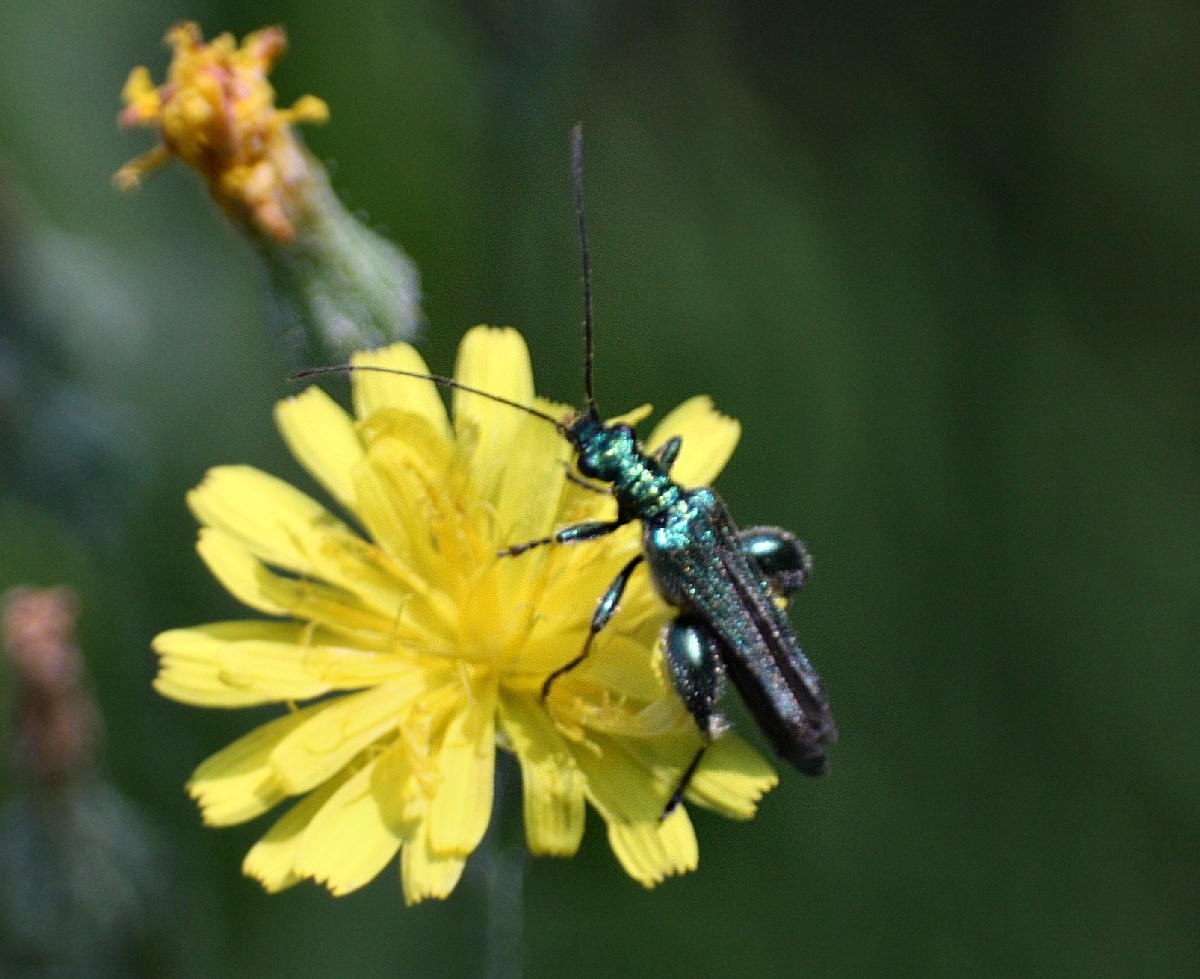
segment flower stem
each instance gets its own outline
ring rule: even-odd
[[[484,974],[490,979],[513,979],[523,974],[524,884],[528,855],[523,836],[520,800],[520,773],[514,757],[504,750],[497,753],[494,787],[493,818],[479,851],[480,861],[479,885],[483,892],[486,959]]]

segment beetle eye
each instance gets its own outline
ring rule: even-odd
[[[586,456],[580,454],[576,461],[576,466],[580,474],[583,476],[594,479],[598,478],[598,474],[596,468]]]

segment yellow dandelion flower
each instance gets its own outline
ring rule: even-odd
[[[502,547],[546,536],[567,523],[613,517],[613,501],[566,479],[572,452],[550,424],[503,405],[458,390],[451,419],[433,382],[365,371],[352,374],[354,418],[316,386],[277,405],[276,420],[293,454],[350,518],[344,521],[296,488],[251,467],[214,468],[187,501],[202,525],[197,549],[213,573],[240,601],[276,619],[224,622],[166,632],[153,641],[161,662],[155,685],[165,696],[204,707],[238,707],[281,702],[288,710],[202,763],[188,784],[208,824],[223,825],[247,821],[290,799],[297,800],[245,857],[244,870],[273,892],[309,877],[341,895],[369,882],[398,852],[407,901],[449,894],[491,818],[496,748],[515,754],[522,776],[526,839],[533,854],[573,855],[582,839],[586,801],[606,820],[611,847],[627,872],[646,886],[696,866],[699,847],[685,805],[662,820],[664,806],[702,740],[661,667],[660,633],[673,614],[643,575],[633,576],[616,617],[599,635],[588,658],[540,695],[546,677],[581,651],[598,598],[640,545],[634,524],[596,541],[538,548],[516,557],[498,555]],[[684,799],[734,818],[748,818],[777,777],[766,761],[734,735],[725,735],[706,752]],[[461,382],[562,417],[566,408],[535,397],[527,349],[516,330],[478,328],[466,334],[455,372]],[[685,446],[672,471],[683,483],[706,484],[723,467],[737,440],[740,427],[698,396],[669,414],[650,436],[652,448],[679,434]],[[413,348],[397,345],[354,358],[356,363],[425,372]]]
[[[122,190],[136,187],[145,175],[175,155],[204,176],[216,201],[233,217],[247,221],[264,234],[280,242],[292,240],[297,197],[312,179],[311,166],[290,127],[293,122],[323,122],[329,117],[326,103],[313,96],[303,96],[289,110],[275,108],[275,93],[266,76],[287,45],[282,27],[269,27],[246,36],[239,48],[228,32],[206,44],[196,23],[184,22],[171,29],[165,38],[173,53],[166,83],[156,88],[146,67],[133,69],[121,94],[126,106],[117,119],[124,125],[157,126],[163,143],[122,167],[113,179]]]

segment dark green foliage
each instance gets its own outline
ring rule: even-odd
[[[176,17],[198,17],[207,33],[285,23],[293,44],[273,79],[284,103],[310,91],[330,102],[332,122],[304,134],[346,202],[398,240],[422,273],[431,367],[445,374],[463,330],[479,321],[520,326],[539,366],[538,389],[571,400],[578,389],[578,274],[564,141],[576,120],[585,123],[597,316],[597,385],[610,412],[650,399],[664,407],[703,390],[747,428],[719,489],[731,511],[801,528],[818,561],[803,601],[804,644],[818,653],[841,728],[834,775],[819,785],[787,777],[748,826],[696,814],[701,869],[646,893],[620,874],[596,820],[574,861],[534,860],[527,866],[524,957],[528,975],[1191,975],[1200,970],[1200,656],[1200,371],[1200,180],[1200,17],[1189,3],[1013,4],[587,4],[243,3],[167,9],[115,0],[0,4],[0,138],[5,183],[23,188],[32,223],[17,251],[56,306],[41,322],[44,377],[67,377],[98,409],[56,470],[74,487],[94,471],[101,507],[68,499],[0,445],[4,492],[17,494],[0,537],[0,585],[57,574],[38,546],[56,526],[84,604],[81,635],[108,723],[107,772],[163,828],[199,887],[218,893],[222,975],[473,975],[485,969],[479,888],[467,880],[449,902],[405,910],[391,874],[342,901],[309,887],[270,898],[238,875],[241,856],[266,822],[232,832],[205,829],[181,787],[194,764],[251,727],[258,715],[191,710],[154,697],[149,638],[164,628],[243,615],[196,559],[183,495],[210,465],[244,461],[304,484],[271,427],[270,403],[290,390],[262,320],[250,253],[222,225],[191,173],[164,171],[130,199],[110,190],[110,172],[148,146],[148,134],[116,132],[117,92],[133,64],[166,65],[159,38]],[[12,401],[1,373],[0,434],[27,447],[48,406]],[[14,338],[13,294],[6,281],[0,342]]]

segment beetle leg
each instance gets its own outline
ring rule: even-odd
[[[785,597],[801,589],[807,582],[812,570],[812,560],[803,543],[791,533],[781,528],[770,526],[759,526],[741,530],[738,534],[743,554],[757,565],[774,589]]]
[[[575,657],[549,675],[543,684],[541,694],[543,699],[547,697],[553,683],[561,676],[578,666],[589,654],[591,645],[596,635],[608,624],[616,610],[633,571],[644,559],[644,555],[639,553],[624,566],[602,596],[591,621],[589,634],[581,652]],[[582,524],[577,526],[586,527]]]

